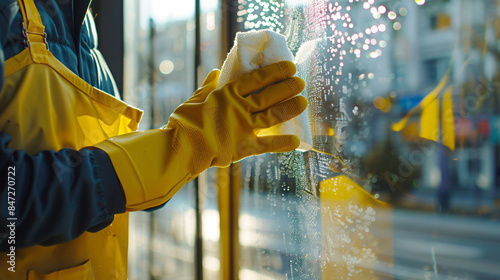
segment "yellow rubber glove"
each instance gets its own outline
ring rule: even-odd
[[[225,166],[249,156],[270,152],[284,152],[293,150],[299,146],[299,138],[293,135],[285,135],[257,137],[258,130],[269,127],[288,120],[300,114],[307,107],[307,100],[301,96],[297,96],[304,88],[304,83],[299,77],[292,77],[296,70],[295,65],[290,62],[279,62],[236,79],[230,82],[220,89],[216,89],[219,71],[211,71],[201,88],[196,91],[193,97],[178,107],[171,116],[165,128],[131,133],[108,139],[94,146],[103,150],[109,155],[125,193],[128,211],[141,210],[160,205],[169,199],[187,182],[211,166]]]

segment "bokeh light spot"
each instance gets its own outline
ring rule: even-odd
[[[395,12],[394,11],[390,11],[388,14],[388,18],[391,20],[397,19],[396,18],[397,16]]]
[[[170,60],[164,60],[160,63],[159,68],[160,72],[165,75],[167,75],[171,73],[174,69],[174,63]]]
[[[408,13],[407,9],[405,8],[400,8],[399,13],[401,16],[406,16]]]

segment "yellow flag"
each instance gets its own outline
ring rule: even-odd
[[[439,98],[436,98],[430,102],[426,107],[423,107],[420,118],[420,137],[434,141],[438,142],[439,138]]]
[[[453,91],[452,86],[445,87],[449,79],[449,70],[443,77],[437,86],[429,94],[424,97],[422,101],[408,112],[402,119],[397,122],[392,124],[392,131],[401,131],[404,129],[411,117],[421,112],[420,119],[420,125],[419,137],[438,142],[440,142],[452,150],[455,150],[455,126],[453,112],[453,101],[452,96]]]
[[[442,123],[442,143],[446,146],[453,151],[455,148],[455,124],[453,110],[452,92],[452,88],[450,85],[446,90],[443,96],[442,107],[442,115],[441,119]]]

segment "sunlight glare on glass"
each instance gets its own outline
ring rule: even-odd
[[[147,5],[149,9],[151,16],[155,23],[160,24],[175,21],[185,21],[194,17],[195,7],[195,1],[193,0],[186,1],[164,0],[152,0],[148,1],[143,1],[141,5]],[[203,12],[216,11],[218,6],[218,0],[206,0],[201,2],[201,9]]]
[[[285,0],[286,5],[290,7],[298,7],[307,5],[308,1],[306,0]]]
[[[160,24],[175,21],[184,21],[194,17],[195,0],[187,1],[163,0],[151,0],[149,3],[150,7],[151,17],[156,23]]]
[[[207,30],[211,31],[215,30],[216,26],[215,19],[215,12],[208,12],[206,16],[206,26]]]

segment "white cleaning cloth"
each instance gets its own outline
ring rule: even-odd
[[[218,85],[219,88],[236,78],[251,72],[257,69],[262,68],[281,61],[293,61],[293,56],[287,46],[285,37],[275,32],[268,30],[258,30],[260,31],[237,32],[234,45],[227,57],[222,67]],[[306,151],[312,149],[312,140],[309,125],[307,108],[303,113],[291,120],[268,129],[264,129],[259,132],[258,136],[293,134],[299,137],[301,143],[298,149]]]

